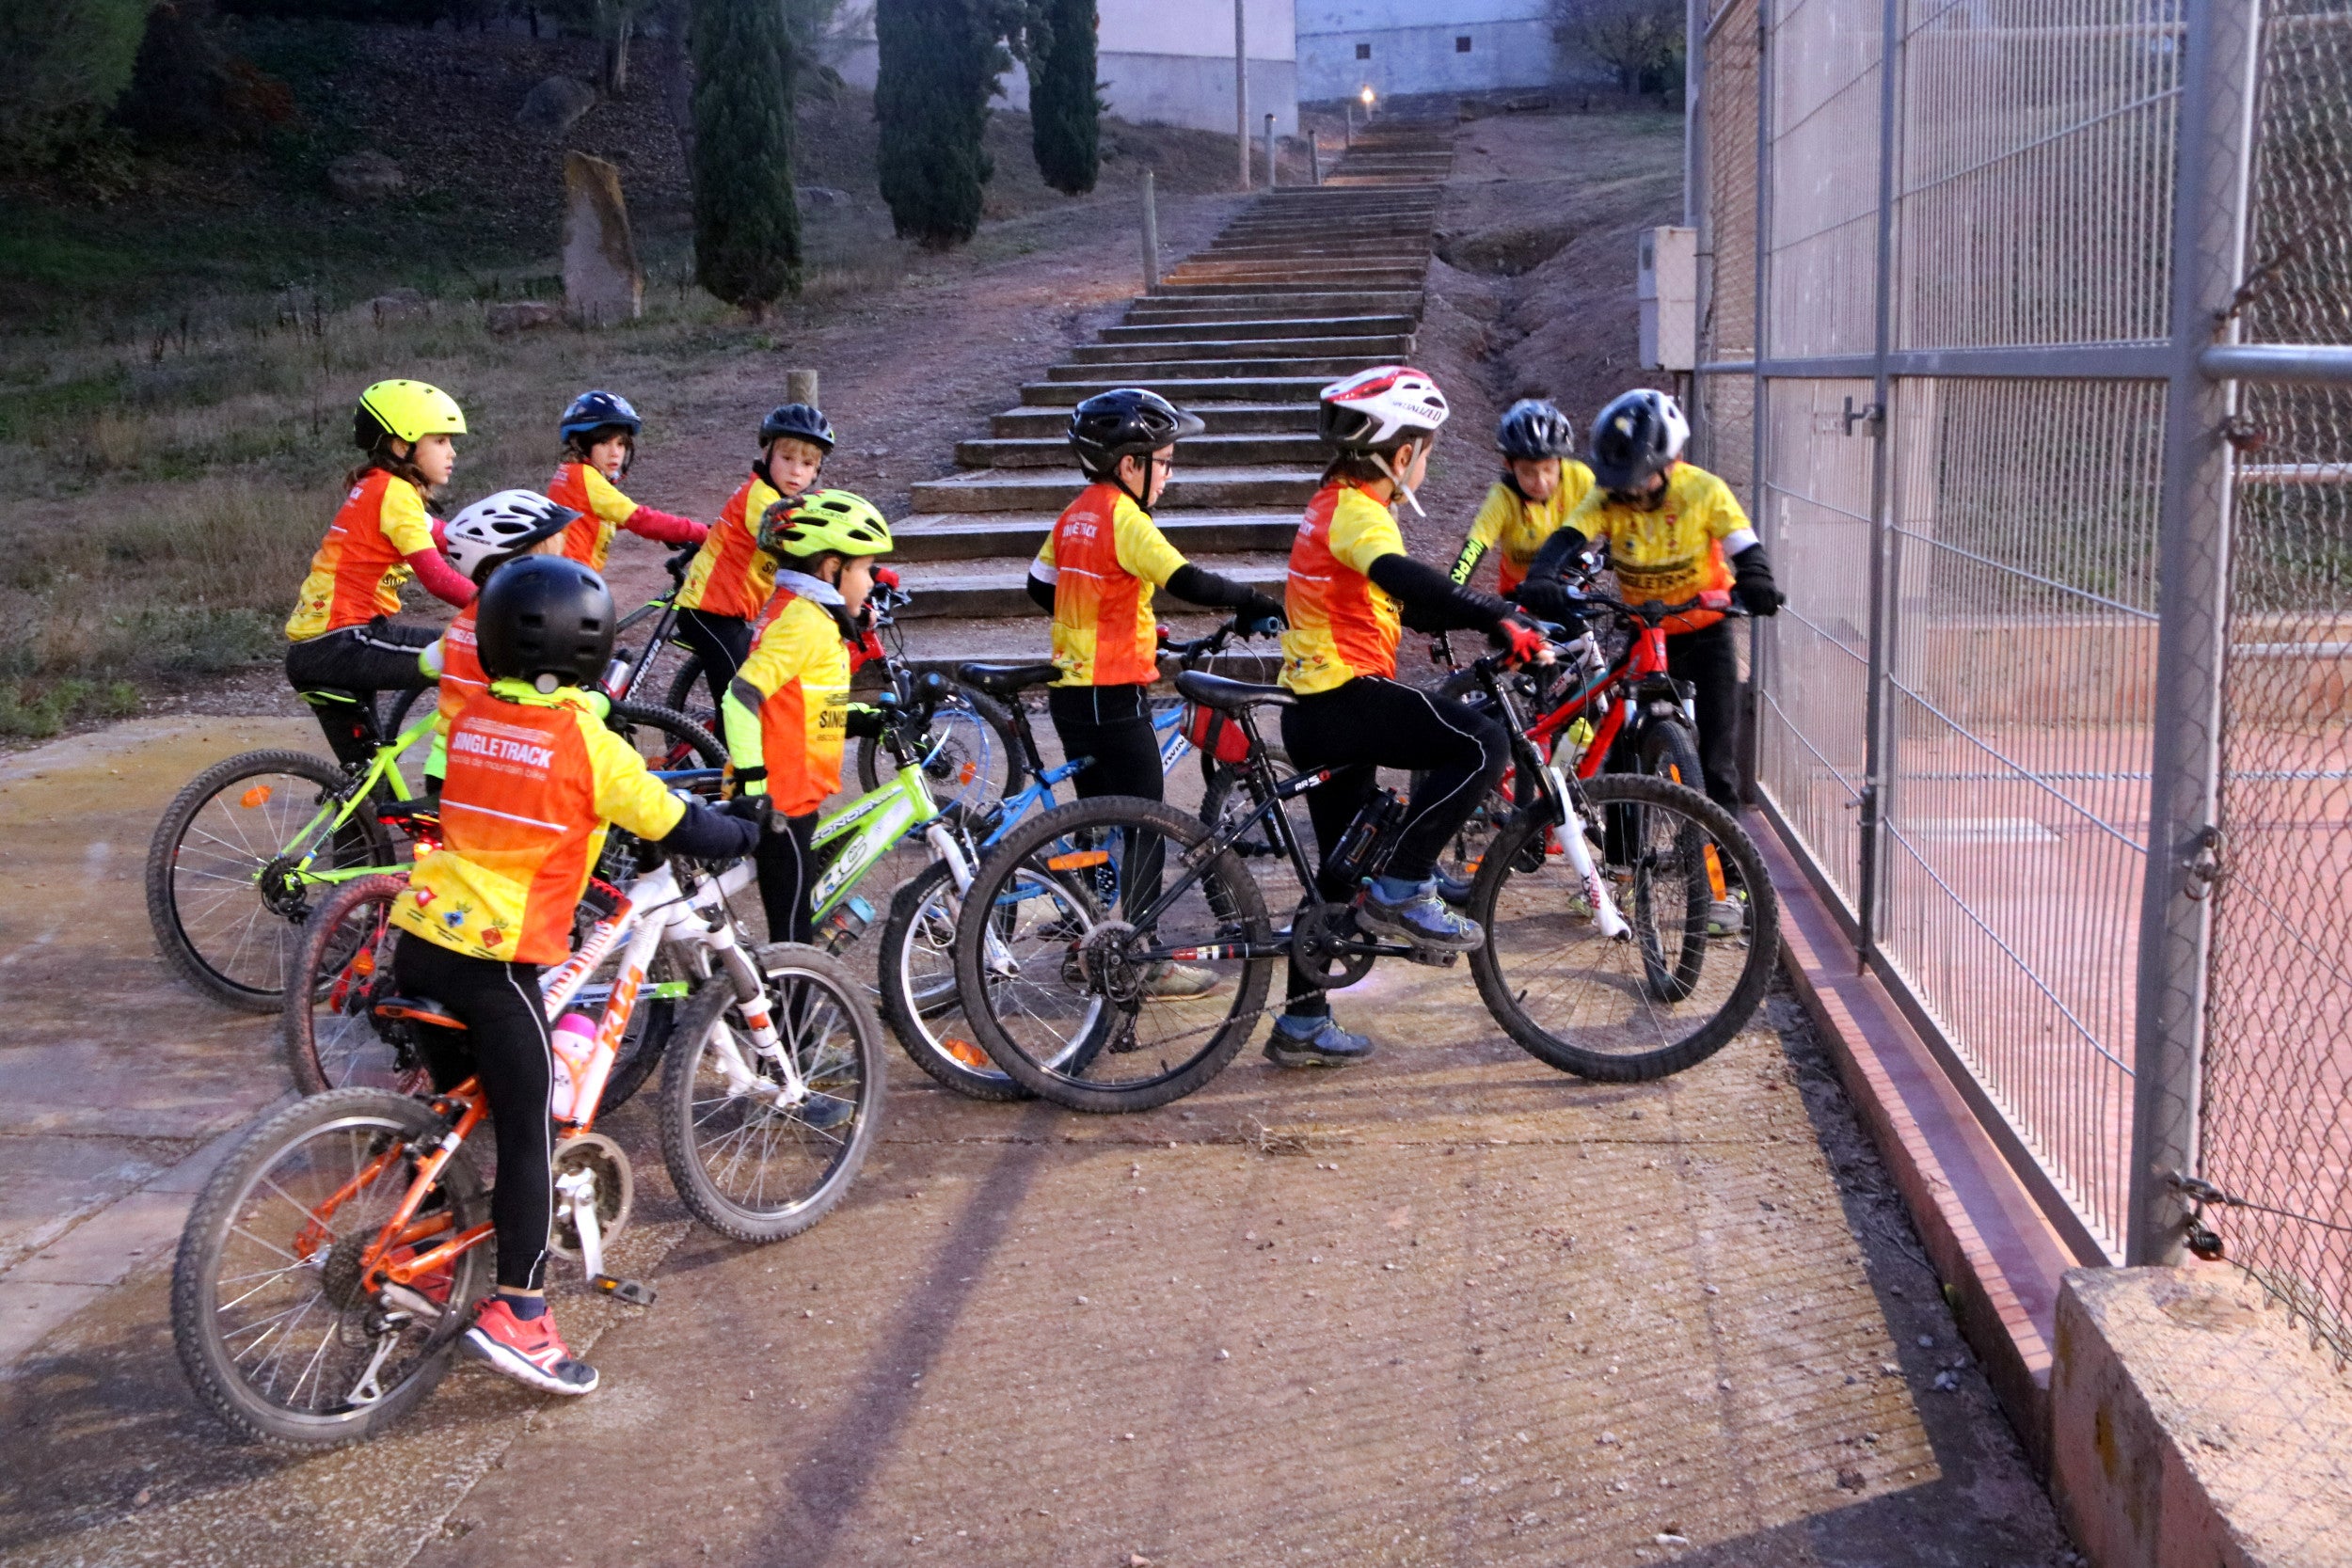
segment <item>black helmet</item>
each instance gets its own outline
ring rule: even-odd
[[[1574,456],[1578,446],[1577,433],[1569,420],[1549,400],[1523,399],[1511,404],[1497,424],[1496,450],[1506,459],[1533,461]]]
[[[1077,404],[1070,420],[1069,440],[1083,471],[1097,481],[1114,480],[1120,457],[1146,455],[1203,431],[1203,420],[1178,408],[1159,394],[1141,388],[1119,388],[1093,396]]]
[[[631,404],[623,396],[600,389],[593,389],[579,396],[565,409],[559,422],[559,438],[566,443],[577,437],[589,436],[601,430],[619,428],[633,438],[642,431],[642,420]]]
[[[478,654],[484,672],[494,679],[520,679],[536,684],[550,676],[556,684],[588,686],[600,678],[611,658],[616,621],[614,602],[601,577],[582,563],[559,556],[531,556],[510,562],[494,573],[480,597],[476,624]]]
[[[1651,475],[1664,471],[1679,459],[1689,435],[1689,424],[1674,397],[1653,389],[1642,388],[1624,393],[1602,409],[1593,427],[1590,462],[1597,484],[1608,492],[1638,493]]]
[[[819,409],[807,404],[791,403],[776,406],[762,422],[759,432],[759,441],[763,449],[780,437],[788,437],[808,442],[829,454],[836,444],[835,433]]]

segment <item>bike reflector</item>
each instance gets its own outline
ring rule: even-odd
[[[257,784],[246,790],[240,798],[240,805],[246,809],[257,808],[266,803],[271,798],[273,791],[270,785],[263,784]]]
[[[1066,871],[1082,869],[1106,864],[1110,858],[1108,851],[1100,849],[1067,852],[1048,858],[1045,863],[1048,868],[1057,871]]]
[[[1239,724],[1227,714],[1197,705],[1187,705],[1182,720],[1182,734],[1195,748],[1223,763],[1239,765],[1248,757],[1249,739]]]

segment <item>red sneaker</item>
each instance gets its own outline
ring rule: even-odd
[[[556,1331],[550,1312],[528,1322],[517,1319],[505,1300],[494,1294],[480,1309],[465,1338],[469,1349],[504,1375],[546,1392],[573,1396],[593,1392],[599,1383],[595,1369],[571,1355]]]

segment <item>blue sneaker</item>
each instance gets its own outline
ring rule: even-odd
[[[1403,942],[1413,947],[1412,961],[1442,962],[1445,955],[1473,951],[1485,943],[1485,934],[1478,923],[1453,911],[1438,896],[1435,880],[1412,885],[1402,898],[1386,897],[1379,883],[1388,879],[1377,879],[1368,885],[1354,908],[1358,927],[1369,934]]]
[[[1440,867],[1434,874],[1435,891],[1441,901],[1454,909],[1466,909],[1470,903],[1475,881],[1470,878],[1456,878]]]
[[[1328,1015],[1296,1018],[1284,1014],[1279,1017],[1263,1050],[1265,1057],[1279,1067],[1296,1069],[1346,1067],[1372,1056],[1375,1049],[1367,1037],[1343,1031]]]

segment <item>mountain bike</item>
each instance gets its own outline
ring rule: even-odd
[[[1031,1092],[999,1068],[972,1037],[962,1017],[954,971],[954,938],[969,874],[940,858],[899,887],[893,896],[878,958],[882,1015],[914,1064],[943,1085],[975,1099],[1006,1101],[1028,1098]],[[1049,661],[1022,663],[966,663],[957,670],[961,685],[1002,705],[1013,736],[1017,768],[1030,782],[1006,795],[992,811],[971,822],[973,864],[1024,819],[1059,804],[1058,786],[1091,761],[1084,756],[1047,766],[1022,694],[1052,681],[1062,672]],[[1158,736],[1163,774],[1171,773],[1195,748],[1192,736],[1204,736],[1211,747],[1201,752],[1211,800],[1224,799],[1234,766],[1215,754],[1216,736],[1206,736],[1198,707],[1180,699],[1154,703],[1152,721]],[[1230,620],[1203,637],[1177,644],[1163,638],[1163,655],[1180,670],[1194,669],[1222,652],[1243,632]]]
[[[1409,946],[1369,939],[1357,929],[1351,902],[1322,899],[1319,886],[1361,884],[1385,865],[1404,802],[1380,790],[1334,849],[1322,884],[1283,804],[1332,777],[1330,768],[1281,774],[1263,748],[1255,712],[1293,701],[1287,690],[1184,672],[1175,681],[1186,698],[1230,718],[1248,737],[1248,808],[1207,825],[1157,802],[1112,796],[1059,807],[1021,823],[980,864],[955,935],[956,977],[975,1037],[999,1068],[1031,1092],[1078,1111],[1124,1112],[1162,1105],[1207,1084],[1255,1032],[1276,968],[1290,961],[1322,990],[1355,985],[1380,958],[1416,957]],[[1625,1082],[1660,1077],[1701,1062],[1731,1038],[1759,1005],[1773,961],[1771,946],[1709,932],[1710,863],[1735,881],[1763,930],[1777,919],[1776,900],[1755,846],[1729,813],[1689,787],[1638,773],[1573,779],[1539,753],[1492,657],[1470,667],[1506,730],[1532,799],[1504,823],[1478,867],[1466,911],[1486,932],[1470,963],[1483,1002],[1514,1040],[1548,1065],[1592,1079]],[[1258,828],[1272,833],[1305,895],[1279,930],[1234,845]],[[1146,1002],[1144,987],[1154,966],[1174,961],[1210,969],[1216,985],[1197,998]]]
[[[319,899],[340,884],[401,869],[432,809],[410,785],[399,758],[431,730],[433,711],[385,733],[372,705],[351,691],[315,690],[304,694],[312,703],[348,705],[374,747],[368,766],[352,769],[312,753],[277,748],[242,753],[208,768],[180,791],[158,822],[146,860],[146,895],[151,924],[163,958],[183,977],[214,999],[244,1011],[278,1010],[306,922]],[[686,757],[714,768],[724,759],[713,737],[673,709],[615,702],[606,721],[660,767]]]
[[[378,1088],[344,1088],[309,1098],[256,1124],[206,1183],[183,1231],[173,1276],[172,1326],[182,1364],[204,1402],[237,1431],[278,1445],[324,1448],[373,1435],[399,1419],[432,1389],[491,1277],[489,1189],[467,1143],[487,1109],[471,1079],[442,1094],[419,1099]],[[828,954],[787,943],[749,951],[726,901],[751,880],[747,863],[709,876],[647,849],[645,871],[622,890],[576,952],[547,977],[549,1017],[582,999],[589,977],[619,955],[598,1035],[599,1059],[610,1063],[657,954],[674,954],[691,977],[664,1068],[660,1119],[664,1164],[688,1209],[711,1228],[739,1241],[780,1241],[819,1221],[848,1190],[872,1141],[883,1097],[880,1026],[860,985]],[[605,1273],[606,1249],[628,1223],[635,1185],[625,1150],[593,1128],[599,1100],[593,1073],[578,1088],[584,1114],[562,1126],[554,1158],[555,1252],[578,1259],[592,1289],[650,1306],[651,1290]],[[432,998],[381,995],[371,1009],[392,1031],[462,1027]]]

